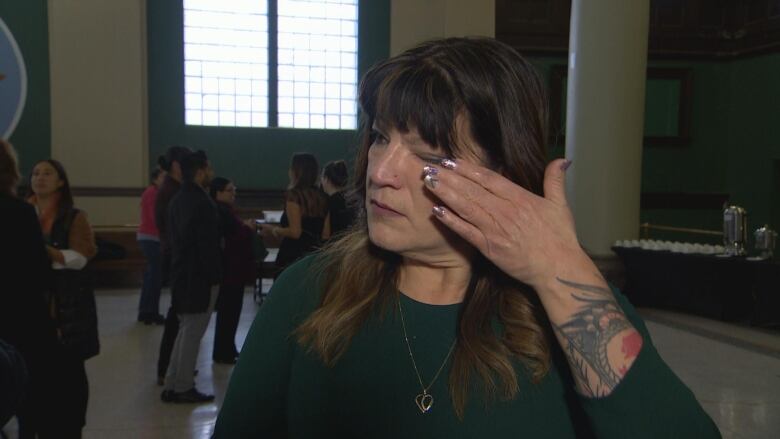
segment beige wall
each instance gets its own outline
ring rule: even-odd
[[[148,172],[146,114],[146,40],[144,0],[48,0],[51,86],[52,156],[64,163],[73,186],[104,187],[140,187],[145,185]],[[101,199],[90,197],[77,199],[79,206],[88,212],[93,224],[116,224],[137,222],[138,198],[129,197]]]
[[[412,0],[391,0],[391,27],[390,50],[391,55],[397,54],[425,40],[442,37],[478,35],[495,37],[495,0],[432,0],[428,1]]]
[[[148,171],[145,0],[48,0],[51,80],[52,155],[65,164],[73,187],[141,187],[146,185]],[[391,0],[391,53],[395,54],[424,40],[447,36],[481,35],[494,36],[495,0]],[[87,211],[94,225],[115,225],[138,222],[138,197],[79,197],[76,201],[81,208]]]

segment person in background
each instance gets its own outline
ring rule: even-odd
[[[141,198],[140,224],[137,234],[137,241],[146,259],[146,264],[143,277],[143,283],[140,295],[138,321],[147,324],[164,324],[165,319],[159,312],[159,302],[162,285],[162,267],[160,249],[159,233],[155,221],[155,204],[158,192],[167,174],[162,169],[158,168],[151,173],[151,183],[144,191]]]
[[[52,409],[48,404],[50,397],[48,379],[55,373],[52,369],[59,342],[57,338],[54,321],[48,310],[46,297],[52,285],[52,271],[43,236],[34,207],[16,196],[16,187],[21,177],[15,152],[10,143],[0,139],[0,211],[2,215],[3,226],[0,230],[0,241],[5,251],[0,252],[0,338],[15,348],[21,355],[26,366],[29,379],[27,383],[25,395],[17,411],[20,437],[24,439],[31,438],[38,432],[43,436],[48,432],[50,437],[55,437],[45,415]],[[11,393],[11,388],[0,385],[0,392],[5,397],[5,392]],[[0,420],[0,427],[5,423]]]
[[[262,233],[266,236],[271,235],[277,238],[282,238],[275,263],[277,268],[277,275],[293,262],[317,248],[321,241],[322,231],[327,208],[327,199],[325,195],[317,186],[317,182],[319,175],[319,165],[315,156],[308,153],[294,153],[288,173],[290,181],[286,195],[286,202],[284,212],[279,226],[269,225],[261,225]]]
[[[4,389],[0,394],[0,427],[1,429],[19,409],[25,394],[28,390],[28,373],[26,364],[22,356],[15,347],[5,342],[0,337],[0,389]]]
[[[345,192],[348,181],[348,172],[346,163],[342,160],[328,162],[323,169],[321,181],[323,190],[328,196],[327,208],[328,212],[325,219],[322,235],[323,242],[349,228],[355,220],[356,214],[354,207],[349,206],[345,197]]]
[[[223,177],[218,177],[211,181],[210,194],[215,201],[218,209],[224,245],[222,256],[223,275],[216,304],[216,320],[212,358],[216,363],[227,364],[235,364],[239,354],[235,344],[235,337],[242,309],[245,286],[256,278],[256,270],[252,242],[255,233],[253,219],[242,221],[236,213],[235,204],[237,188],[233,182]]]
[[[167,149],[166,153],[158,158],[158,165],[166,174],[155,201],[154,216],[156,225],[159,233],[161,262],[162,284],[168,286],[170,275],[171,255],[167,222],[168,207],[171,200],[179,191],[182,179],[181,164],[183,157],[191,153],[191,149],[181,146],[172,146]],[[157,368],[157,383],[162,387],[170,360],[171,353],[178,331],[178,320],[174,306],[173,297],[165,318],[165,324],[160,345]]]
[[[215,304],[222,273],[221,244],[218,213],[215,205],[206,191],[213,174],[206,155],[202,150],[187,155],[181,160],[182,184],[181,188],[171,201],[168,210],[169,239],[171,254],[171,284],[172,298],[179,323],[179,328],[172,352],[161,398],[163,402],[184,403],[201,403],[213,400],[215,396],[197,391],[193,378],[201,340],[206,330]]]
[[[29,203],[35,207],[54,274],[50,300],[50,305],[60,341],[46,392],[51,408],[39,425],[54,432],[52,437],[65,438],[80,438],[82,429],[85,424],[88,401],[88,381],[84,361],[99,353],[99,345],[94,293],[83,271],[89,260],[97,253],[94,235],[85,213],[75,207],[66,171],[61,163],[50,158],[35,164],[31,175]]]

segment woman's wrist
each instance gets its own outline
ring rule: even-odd
[[[572,299],[570,289],[566,288],[566,282],[574,282],[607,287],[606,283],[595,264],[583,250],[566,258],[556,259],[556,263],[545,273],[533,282],[529,283],[537,292],[545,308],[561,306],[565,308],[566,304],[570,304]],[[548,313],[555,310],[547,309]]]

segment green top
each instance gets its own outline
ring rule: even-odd
[[[470,391],[463,421],[458,420],[452,406],[448,388],[449,362],[429,391],[436,399],[429,413],[422,414],[413,400],[422,391],[409,356],[397,310],[389,309],[384,319],[372,318],[354,338],[346,352],[334,367],[328,368],[313,354],[309,354],[289,335],[318,305],[320,290],[308,270],[313,258],[309,257],[287,269],[274,284],[271,294],[261,308],[251,328],[232,376],[226,397],[217,421],[214,437],[226,439],[272,437],[472,438],[503,437],[534,438],[720,438],[718,430],[687,388],[661,359],[652,344],[647,329],[632,306],[616,291],[616,297],[629,318],[644,337],[643,349],[623,380],[607,398],[591,399],[576,393],[568,365],[556,341],[551,370],[539,384],[532,384],[523,366],[516,367],[520,389],[516,399],[485,404],[479,386]],[[454,338],[459,305],[436,306],[417,302],[401,294],[401,301],[411,348],[424,383],[428,385],[447,354]]]

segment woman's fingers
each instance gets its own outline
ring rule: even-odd
[[[492,214],[498,210],[497,205],[501,200],[481,186],[476,184],[470,180],[451,172],[444,171],[432,166],[425,166],[424,171],[424,184],[443,204],[463,220],[485,231],[493,224]]]
[[[433,207],[432,213],[437,217],[439,221],[443,223],[450,229],[460,236],[476,248],[480,252],[487,255],[489,251],[489,244],[488,239],[482,231],[473,225],[465,221],[457,215],[453,213],[446,207],[437,205]]]
[[[485,167],[463,160],[444,159],[441,163],[441,167],[445,168],[490,192],[500,198],[508,199],[515,198],[520,194],[533,194],[500,174]]]

